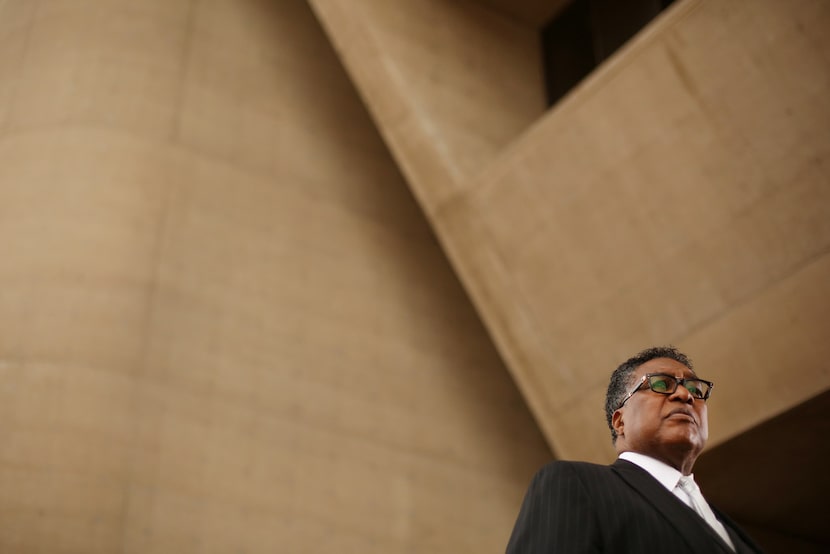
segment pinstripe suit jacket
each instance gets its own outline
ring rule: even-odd
[[[607,466],[578,462],[553,462],[538,472],[529,488],[507,547],[507,554],[594,553],[719,553],[728,554],[732,551],[705,521],[642,468],[625,460],[617,460],[614,464]],[[760,548],[731,521],[713,507],[716,514],[726,527],[739,554],[760,553]]]

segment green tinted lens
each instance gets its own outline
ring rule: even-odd
[[[676,380],[668,376],[654,375],[649,378],[649,385],[652,390],[659,393],[669,393],[673,392],[676,386]]]
[[[708,384],[702,381],[694,379],[690,379],[685,381],[684,385],[695,398],[701,399],[705,398],[709,388]]]

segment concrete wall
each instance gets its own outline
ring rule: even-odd
[[[482,552],[503,549],[529,474],[550,456],[546,445],[310,9],[303,1],[89,1],[81,2],[16,1],[0,3],[0,549],[16,553],[323,552]]]

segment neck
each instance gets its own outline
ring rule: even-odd
[[[627,448],[624,443],[617,442],[616,449],[618,454],[629,451],[637,453],[654,458],[680,471],[683,475],[687,475],[691,474],[695,462],[698,456],[699,452],[681,448],[668,450],[664,449],[656,452],[644,452],[631,448]]]
[[[691,474],[697,456],[674,456],[656,457],[658,459],[680,471],[683,475],[687,475]]]

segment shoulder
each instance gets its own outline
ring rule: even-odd
[[[617,479],[610,466],[574,461],[554,461],[541,468],[534,477],[531,484],[531,488],[558,489],[578,488],[584,491],[591,489],[597,484],[605,483],[611,479]]]
[[[556,460],[547,464],[540,469],[540,472],[547,472],[568,471],[583,472],[606,471],[610,470],[610,466],[580,461]]]
[[[580,476],[609,475],[613,472],[610,466],[578,461],[564,461],[560,460],[549,463],[541,468],[537,473],[535,477],[568,476]]]

